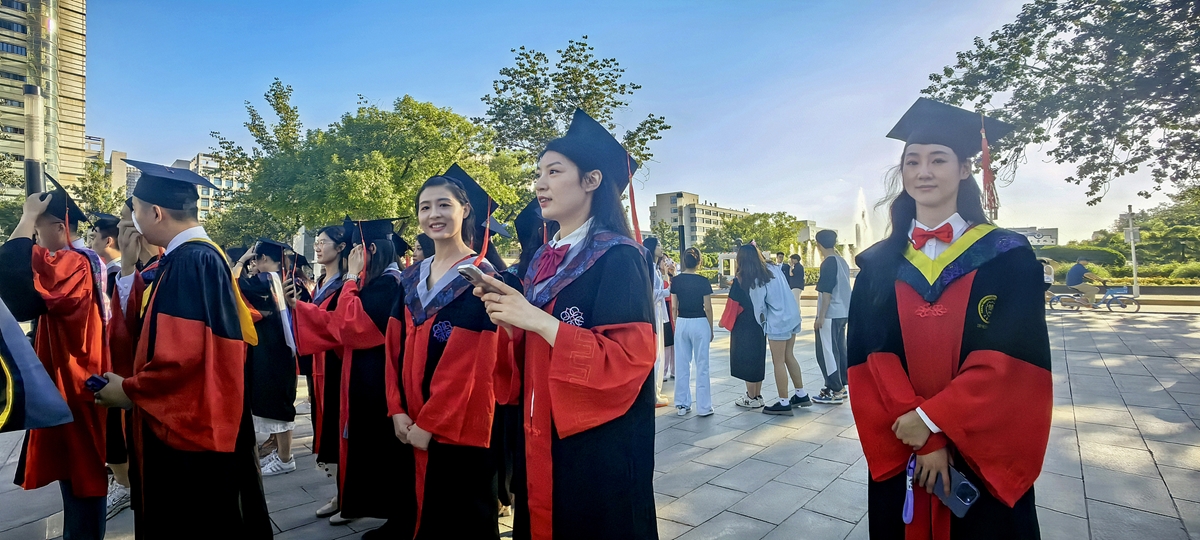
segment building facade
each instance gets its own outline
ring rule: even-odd
[[[203,222],[225,205],[234,192],[247,189],[247,184],[244,179],[219,175],[217,164],[213,156],[207,153],[200,153],[189,160],[177,159],[169,166],[190,170],[208,179],[217,188],[199,187],[199,218]],[[108,167],[113,179],[114,188],[124,186],[131,195],[142,173],[136,168],[122,161],[127,156],[125,152],[112,151]]]
[[[1008,229],[1012,231],[1024,235],[1033,246],[1054,246],[1058,245],[1058,228],[1021,227]]]
[[[675,192],[671,193],[657,194],[655,204],[650,207],[650,222],[651,226],[661,221],[667,221],[673,228],[684,227],[684,243],[689,247],[702,242],[708,232],[720,226],[726,218],[748,216],[748,211],[724,208],[700,199],[698,195],[685,192]]]

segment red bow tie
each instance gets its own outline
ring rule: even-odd
[[[933,230],[928,230],[918,226],[913,229],[912,241],[915,249],[920,250],[924,247],[929,240],[936,239],[947,244],[951,243],[953,239],[953,227],[948,222]]]
[[[553,248],[547,246],[539,260],[537,273],[534,278],[534,285],[555,275],[559,265],[565,257],[571,245],[561,245]]]

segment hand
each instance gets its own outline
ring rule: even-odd
[[[109,382],[106,386],[99,391],[95,393],[95,402],[102,406],[110,408],[118,408],[127,409],[132,408],[133,404],[124,391],[122,384],[124,378],[113,373],[109,372],[103,375]]]
[[[484,287],[476,286],[473,293],[484,301],[486,310],[493,323],[503,326],[511,332],[512,326],[541,335],[552,347],[557,333],[559,323],[556,318],[533,306],[521,293],[494,277],[485,275],[484,280],[486,287],[495,292],[486,292]]]
[[[292,279],[290,278],[284,282],[283,287],[285,301],[289,308],[294,310],[296,307],[297,294],[295,285]]]
[[[427,451],[432,437],[431,433],[422,429],[414,423],[408,428],[408,442],[415,448]]]
[[[397,438],[404,444],[411,444],[409,437],[409,430],[414,424],[411,418],[406,414],[397,414],[392,417],[394,432]]]
[[[23,204],[22,217],[26,217],[35,218],[45,212],[49,205],[53,197],[51,193],[35,193],[28,196]]]
[[[347,274],[356,275],[360,274],[364,267],[364,248],[361,244],[354,247],[348,255],[347,266],[348,267]]]
[[[928,493],[932,494],[939,474],[943,481],[944,496],[950,496],[949,467],[953,461],[947,449],[942,448],[925,455],[917,455],[916,460],[916,466],[914,474],[914,486],[924,487]]]
[[[710,332],[710,343],[714,342],[715,336],[715,331],[712,327],[710,322],[710,328],[709,326]]]
[[[907,413],[898,418],[893,424],[892,429],[898,438],[905,444],[911,446],[914,450],[918,450],[924,446],[932,432],[924,422],[918,413],[914,410]]]
[[[253,259],[257,256],[253,247],[251,247],[241,257],[238,262],[240,264],[244,264]]]
[[[128,265],[135,269],[142,250],[142,236],[137,231],[131,220],[119,221],[118,228],[118,245],[121,253],[123,270],[126,265]],[[128,275],[124,271],[122,275]]]
[[[823,318],[819,317],[818,317],[814,319],[814,324],[813,326],[814,332],[819,332],[823,325]]]

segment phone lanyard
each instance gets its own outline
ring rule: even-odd
[[[905,524],[911,524],[913,517],[913,506],[914,502],[913,497],[913,484],[916,462],[916,456],[914,453],[909,459],[906,470],[906,494],[902,516]]]

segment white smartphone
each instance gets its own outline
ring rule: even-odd
[[[473,264],[468,263],[461,265],[457,268],[458,272],[470,283],[481,288],[486,292],[493,292],[499,294],[503,294],[493,287],[484,280],[484,275],[480,269]]]

